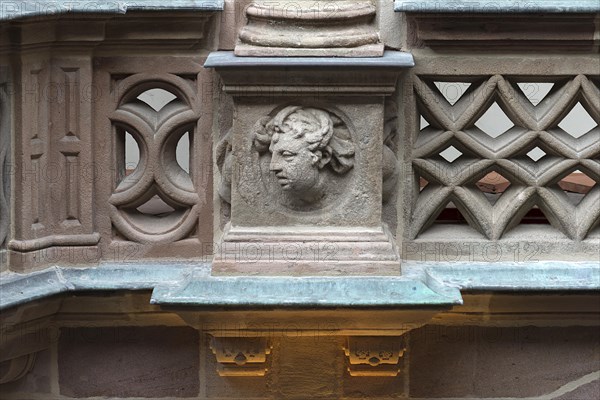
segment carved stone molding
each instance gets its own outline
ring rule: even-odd
[[[60,308],[61,300],[55,298],[42,302],[27,304],[3,310],[0,319],[0,384],[12,382],[22,378],[33,369],[38,353],[51,347],[56,336],[52,326],[53,318]]]
[[[347,360],[347,370],[351,376],[358,377],[393,377],[398,375],[402,369],[401,363],[405,352],[405,348],[404,339],[400,337],[370,337],[354,336],[348,338],[344,350]]]
[[[588,51],[592,50],[600,42],[595,34],[597,14],[541,14],[519,13],[502,16],[500,21],[498,15],[484,11],[484,13],[473,14],[445,13],[410,13],[407,18],[412,48],[429,47],[438,50],[459,50],[463,49],[493,51],[524,49],[541,51],[558,50],[558,49]],[[526,7],[530,3],[522,2]]]
[[[196,53],[200,50],[209,46],[215,13],[210,11],[189,11],[163,11],[159,13],[148,13],[132,11],[123,16],[110,15],[99,13],[69,13],[65,15],[43,15],[32,19],[4,21],[0,27],[0,54],[18,51],[25,53],[37,53],[46,48],[59,47],[64,51],[86,52],[91,51],[104,55],[143,50],[149,51],[170,52],[177,51],[183,54]],[[15,6],[26,12],[38,6],[41,12],[54,11],[59,2],[53,2],[51,6],[33,3],[26,5],[19,3],[6,4],[7,8],[3,10],[2,16],[10,16],[11,7]],[[75,8],[75,4],[66,2],[65,8]]]
[[[35,365],[36,355],[35,353],[26,355],[11,360],[0,362],[0,385],[18,380],[23,377],[32,370]]]
[[[19,3],[14,3],[6,4],[0,17],[0,21],[22,20],[30,18],[57,17],[66,14],[70,16],[74,14],[85,14],[122,15],[128,13],[134,13],[142,11],[161,11],[166,12],[195,10],[195,12],[224,10],[224,0],[203,0],[171,2],[165,3],[158,1],[147,1],[139,3],[102,3],[94,4],[93,8],[89,4],[77,3],[73,3],[68,0],[58,0],[53,2],[51,6],[43,3],[33,3],[29,4]],[[149,17],[152,14],[145,14]]]
[[[267,357],[271,352],[271,348],[266,338],[254,337],[246,337],[242,338],[234,337],[211,337],[210,347],[218,363],[217,371],[220,376],[225,377],[237,376],[252,377],[258,377],[265,376],[268,370],[267,365]]]
[[[375,23],[376,8],[372,1],[284,1],[280,2],[255,2],[246,9],[248,24],[239,32],[239,41],[235,48],[235,54],[239,56],[331,56],[354,57],[379,57],[383,55],[384,47],[380,40]]]
[[[598,11],[599,5],[595,0],[580,0],[576,2],[568,0],[533,0],[526,2],[516,2],[513,0],[498,0],[492,3],[480,2],[475,2],[468,0],[455,0],[451,2],[441,2],[437,0],[423,0],[419,1],[409,0],[394,0],[395,6],[395,11],[399,12],[416,13],[442,13],[457,14],[461,13],[482,14],[500,14],[504,17],[516,14],[566,14],[593,13]]]

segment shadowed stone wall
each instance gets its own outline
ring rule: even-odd
[[[598,327],[543,328],[530,326],[502,328],[467,326],[444,326],[432,325],[410,332],[410,395],[416,398],[438,398],[445,397],[468,398],[529,398],[541,396],[546,399],[568,398],[572,400],[594,398],[583,396],[585,392],[591,393],[598,388],[598,367],[600,363],[600,340]],[[578,387],[581,394],[567,392]]]
[[[410,333],[407,370],[399,377],[350,377],[347,373],[342,339],[338,337],[303,337],[297,332],[287,337],[272,337],[274,357],[268,361],[268,374],[264,377],[221,377],[216,372],[217,366],[205,336],[190,328],[108,326],[99,328],[62,328],[57,342],[49,349],[39,354],[35,368],[23,379],[0,387],[3,399],[43,398],[48,399],[103,397],[124,399],[128,398],[269,399],[405,398],[406,394],[415,399],[436,398],[482,399],[487,398],[594,400],[597,396],[600,341],[597,327],[492,327],[431,325],[416,330]],[[404,381],[405,375],[410,375],[409,382]]]

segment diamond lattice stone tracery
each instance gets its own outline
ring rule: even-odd
[[[468,101],[460,100],[451,106],[434,87],[435,77],[416,78],[415,87],[420,113],[434,119],[442,129],[433,131],[429,128],[422,130],[417,137],[413,151],[413,164],[417,172],[427,181],[436,183],[419,193],[413,213],[410,236],[414,239],[431,225],[451,200],[472,227],[489,239],[497,240],[518,223],[528,211],[535,207],[539,208],[554,227],[573,240],[582,240],[597,226],[600,219],[600,190],[597,184],[575,205],[560,187],[559,182],[568,174],[578,169],[584,169],[588,178],[598,181],[600,173],[600,132],[598,125],[600,118],[600,90],[583,74],[566,80],[558,81],[550,87],[536,106],[526,98],[522,86],[515,90],[516,83],[511,77],[493,76],[472,85]],[[482,171],[496,172],[510,183],[499,198],[489,201],[481,191]],[[578,131],[568,130],[574,114],[585,117]],[[449,162],[444,166],[439,160],[440,156]],[[487,117],[490,112],[496,116],[495,121]]]

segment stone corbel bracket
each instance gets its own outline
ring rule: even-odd
[[[402,338],[398,337],[348,337],[344,350],[348,362],[347,369],[350,375],[354,377],[394,377],[398,375],[402,369],[400,364],[403,360],[406,349]]]
[[[267,355],[271,354],[271,347],[266,338],[254,337],[211,337],[210,347],[218,362],[217,373],[223,377],[260,377],[265,376],[268,370],[267,365]]]

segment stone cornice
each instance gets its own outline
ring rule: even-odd
[[[553,13],[596,13],[600,12],[600,3],[596,0],[580,0],[576,1],[568,0],[540,0],[536,1],[514,0],[496,0],[492,1],[470,0],[455,0],[451,1],[429,0],[395,0],[395,11],[399,12],[422,13],[489,13],[500,14]]]
[[[533,50],[548,53],[560,51],[591,51],[598,45],[598,34],[597,23],[600,14],[592,12],[583,13],[569,12],[506,12],[500,16],[501,11],[479,9],[473,12],[443,8],[438,10],[431,8],[407,13],[408,30],[411,34],[409,48],[414,49],[428,47],[437,50],[452,50],[463,49],[467,51],[508,51]]]
[[[50,48],[64,54],[70,52],[103,54],[118,54],[125,51],[129,54],[137,52],[159,51],[180,54],[188,52],[196,52],[210,45],[211,30],[214,26],[215,12],[197,12],[188,10],[166,11],[151,13],[140,11],[129,12],[125,15],[100,13],[56,14],[42,18],[30,18],[6,21],[0,21],[0,54],[6,53],[37,54]]]
[[[215,68],[222,78],[225,92],[238,96],[269,95],[293,96],[304,94],[316,96],[331,93],[347,96],[358,95],[391,95],[395,90],[399,72],[414,66],[414,59],[410,53],[391,51],[386,51],[382,57],[239,57],[230,52],[212,52],[203,67],[208,68]],[[292,70],[296,79],[289,79]],[[317,68],[319,73],[315,75]]]
[[[157,0],[131,1],[97,2],[93,2],[60,0],[50,2],[25,0],[15,1],[2,1],[0,9],[0,21],[6,21],[36,17],[43,17],[66,14],[124,14],[130,11],[220,11],[224,9],[224,0],[181,0],[161,1]]]

